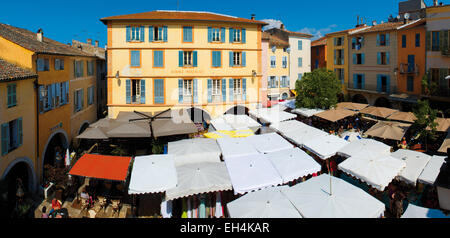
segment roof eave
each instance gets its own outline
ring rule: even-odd
[[[230,21],[224,20],[217,20],[197,19],[163,19],[165,18],[157,19],[146,19],[144,18],[140,19],[113,19],[101,18],[100,21],[102,21],[106,26],[109,20],[110,21],[191,21],[210,22],[220,22],[231,23],[235,23],[252,24],[264,26],[269,24],[261,21],[248,22],[246,21],[234,21],[228,20]]]

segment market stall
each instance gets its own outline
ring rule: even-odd
[[[230,131],[243,129],[243,128],[247,129],[251,129],[254,133],[255,132],[262,126],[257,121],[246,115],[245,115],[226,114],[212,120],[211,119],[211,123],[216,130],[226,130]]]
[[[293,145],[286,140],[281,136],[276,133],[267,133],[269,134],[264,134],[252,136],[245,139],[255,148],[255,149],[261,153],[268,153],[293,148]]]
[[[408,129],[411,125],[411,124],[395,122],[379,121],[378,123],[373,126],[364,133],[364,135],[369,136],[376,137],[384,139],[388,139],[400,141],[403,137]]]
[[[229,214],[231,218],[303,218],[300,214],[285,195],[280,190],[288,186],[282,186],[280,187],[272,187],[257,191],[249,193],[227,204]]]
[[[434,185],[435,182],[440,172],[441,167],[445,162],[446,156],[439,156],[433,155],[427,164],[418,178],[418,182],[429,185]]]
[[[306,126],[299,129],[297,129],[290,131],[286,131],[283,135],[289,140],[297,145],[301,147],[308,141],[320,138],[324,138],[328,136],[329,135],[328,133],[318,129],[310,126]]]
[[[414,114],[415,113],[409,112],[404,112],[398,111],[387,117],[387,119],[396,121],[400,121],[410,123],[415,123],[413,122],[418,119],[417,118]]]
[[[288,149],[282,150],[275,152],[269,153],[264,155],[272,164],[275,168],[283,180],[283,184],[290,182],[303,177],[317,173],[321,171],[321,165],[315,161],[312,157],[302,150],[298,148],[292,148]]]
[[[282,111],[281,111],[277,108],[259,108],[261,109],[257,109],[249,111],[249,114],[254,117],[259,119],[266,123],[274,123],[295,119],[297,116],[294,114]]]
[[[280,176],[277,171],[272,164],[268,159],[264,157],[264,154],[251,154],[245,156],[230,158],[225,161],[231,180],[235,194],[243,194],[249,192],[254,191],[268,187],[275,186],[283,184],[283,180]]]
[[[287,120],[289,121],[285,121],[277,123],[271,124],[269,127],[274,130],[283,135],[286,133],[300,130],[301,129],[309,126],[299,121],[295,120]]]
[[[313,116],[324,111],[323,109],[317,109],[319,108],[314,109],[306,108],[295,108],[297,109],[293,109],[291,112],[302,116],[308,118]]]
[[[303,145],[304,148],[313,153],[323,160],[325,160],[336,155],[338,151],[350,143],[347,141],[334,135],[326,135],[328,136],[320,137],[311,137],[306,140]]]
[[[351,175],[357,178],[380,191],[384,191],[384,190],[394,178],[400,174],[402,170],[406,167],[406,163],[402,161],[392,157],[388,155],[383,155],[374,151],[362,151],[356,156],[350,157],[338,165],[338,168],[346,173]]]
[[[429,209],[424,207],[420,207],[413,204],[408,204],[408,206],[406,210],[401,217],[402,218],[450,218],[450,216],[446,216],[443,212],[437,209]]]
[[[385,208],[384,204],[361,189],[354,186],[341,179],[326,174],[323,174],[291,187],[285,188],[281,190],[297,209],[303,218],[378,218],[384,215]]]
[[[331,109],[327,110],[317,114],[315,114],[315,116],[326,120],[332,122],[336,122],[345,118],[352,116],[353,116],[358,113],[356,112],[351,110],[343,109]]]
[[[361,113],[370,115],[381,118],[386,118],[395,113],[399,111],[398,110],[382,107],[370,106],[358,111]]]
[[[347,141],[352,142],[357,140],[361,140],[362,138],[361,134],[357,132],[347,131],[343,133],[339,136],[342,138],[346,140]]]
[[[247,156],[252,155],[258,155],[259,153],[252,145],[249,141],[244,138],[219,138],[218,137],[217,142],[222,152],[222,156],[225,161],[230,158]]]
[[[190,163],[209,162],[220,162],[221,151],[219,146],[216,141],[217,140],[206,138],[196,138],[192,139],[187,139],[171,142],[168,143],[168,154],[173,156],[174,161],[176,166]]]
[[[369,106],[368,104],[364,104],[351,102],[342,102],[337,104],[336,109],[344,109],[356,111],[359,111]]]
[[[356,140],[351,142],[347,145],[338,150],[338,154],[345,157],[351,157],[357,155],[361,153],[375,153],[383,155],[390,155],[391,151],[391,147],[383,143],[376,140],[364,138],[360,140]]]
[[[390,155],[393,157],[403,161],[406,163],[406,167],[399,175],[399,179],[409,184],[416,185],[417,180],[429,161],[431,160],[431,156],[427,155],[427,154],[415,151],[403,149],[399,149]]]

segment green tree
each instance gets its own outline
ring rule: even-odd
[[[341,92],[341,83],[334,72],[325,68],[321,68],[309,73],[305,73],[301,80],[296,82],[296,90],[297,94],[296,99],[296,107],[328,109],[336,105],[338,101],[337,95]]]
[[[428,100],[419,100],[417,105],[413,110],[414,115],[418,118],[414,122],[414,123],[411,127],[412,131],[415,132],[416,136],[415,138],[420,140],[424,142],[426,150],[428,149],[427,143],[429,140],[434,141],[436,138],[436,131],[437,123],[435,122],[437,115],[438,110],[432,109],[429,105]]]
[[[436,93],[438,86],[436,82],[433,82],[429,80],[428,76],[430,73],[428,70],[424,75],[421,82],[422,86],[422,87],[424,90],[424,94],[428,96],[430,96]]]

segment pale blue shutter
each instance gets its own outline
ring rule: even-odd
[[[208,27],[208,42],[212,42],[212,27]]]
[[[143,42],[145,41],[145,26],[141,26],[140,29],[140,41]]]
[[[362,88],[360,89],[365,89],[365,74],[362,74]]]
[[[179,95],[179,103],[183,103],[183,79],[178,79]]]
[[[194,103],[198,103],[198,90],[197,81],[198,81],[197,79],[193,79],[193,101]]]
[[[390,53],[388,52],[386,52],[386,63],[389,64],[390,64]]]
[[[361,55],[361,64],[365,64],[365,55],[363,52]]]
[[[242,86],[243,100],[246,101],[246,78],[243,78],[242,81]]]
[[[224,79],[226,78],[222,79],[222,98],[223,102],[226,102],[226,79]]]
[[[382,90],[382,86],[381,75],[377,74],[377,92],[381,92]]]
[[[357,64],[357,58],[355,52],[353,55],[353,64]]]
[[[1,125],[1,139],[2,151],[2,155],[4,155],[8,153],[9,149],[9,137],[10,139],[9,132],[9,123],[5,123]]]
[[[193,51],[193,67],[197,67],[197,51]]]
[[[381,63],[381,52],[377,52],[377,64],[380,65]]]
[[[82,89],[81,92],[81,98],[80,109],[84,108],[84,89]]]
[[[166,42],[168,41],[168,27],[167,26],[163,26],[163,41]]]
[[[179,51],[179,67],[183,67],[184,66],[183,57],[183,51]]]
[[[51,84],[52,96],[51,103],[51,107],[52,109],[56,108],[56,84]]]
[[[229,92],[230,96],[229,97],[231,102],[234,101],[233,89],[234,87],[234,82],[232,78],[230,78],[229,81]]]
[[[390,34],[388,34],[390,33],[386,34],[386,46],[389,46],[390,44]]]
[[[130,26],[126,26],[126,42],[129,42],[130,40]]]
[[[17,134],[18,146],[21,146],[23,143],[23,131],[22,122],[22,118],[18,118],[17,120],[18,126],[17,128],[18,130]]]
[[[154,37],[153,39],[154,35],[154,27],[153,26],[149,26],[149,42],[153,42],[154,41]]]
[[[290,76],[287,76],[287,87],[290,87]]]
[[[334,50],[334,64],[337,65],[337,50]]]
[[[376,45],[379,46],[380,46],[380,36],[381,35],[377,34],[377,41]]]
[[[226,34],[226,30],[223,26],[221,29],[221,39],[222,43],[225,43]]]
[[[242,39],[242,43],[246,43],[246,30],[244,27],[241,32],[242,36],[241,34]]]
[[[65,82],[65,103],[68,104],[69,102],[69,81]]]
[[[126,81],[126,104],[130,104],[131,102],[131,81],[132,80],[128,79]]]
[[[387,94],[390,94],[390,75],[386,75],[387,80],[386,91]]]
[[[233,53],[231,50],[229,53],[229,63],[230,67],[233,67],[234,66],[233,61]]]
[[[242,52],[242,66],[245,67],[246,65],[246,52],[244,52],[246,51]]]
[[[56,99],[59,100],[55,102],[55,108],[60,106],[61,104],[61,85],[60,83],[56,83],[55,85]]]
[[[233,37],[234,35],[234,29],[233,28],[229,28],[229,43],[233,43],[234,41]]]
[[[41,94],[41,91],[44,90],[44,86],[40,85],[42,86],[39,86],[39,92],[38,90],[39,100],[39,111],[41,114],[44,110],[44,99]]]
[[[357,74],[353,74],[353,88],[356,89],[357,89],[358,84],[357,81]]]
[[[141,79],[140,81],[141,85],[141,97],[140,102],[141,104],[145,104],[146,103],[145,100],[145,84],[146,80],[145,79]]]
[[[159,103],[162,104],[164,103],[164,80],[162,79],[155,79],[155,91],[156,89],[155,96],[155,103]]]
[[[212,101],[212,79],[207,79],[207,97],[208,103],[211,103]]]

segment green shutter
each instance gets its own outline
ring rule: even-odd
[[[146,87],[145,83],[146,81],[145,79],[141,79],[140,81],[141,85],[141,95],[140,102],[141,104],[145,104],[146,103],[145,100],[145,85]]]
[[[154,37],[153,39],[154,35],[154,30],[153,26],[149,26],[149,42],[153,42],[154,41]]]
[[[179,67],[183,67],[184,66],[183,57],[183,51],[179,51]]]
[[[230,102],[234,101],[233,89],[234,87],[234,81],[231,77],[229,80],[229,91],[230,97],[229,95],[230,101]]]
[[[9,137],[10,139],[9,132],[9,123],[5,123],[1,125],[1,139],[2,155],[4,155],[8,153],[9,151]]]
[[[22,118],[18,118],[17,120],[18,126],[18,131],[17,136],[18,134],[17,140],[18,138],[18,146],[21,146],[23,143],[23,131],[22,122]]]
[[[130,104],[131,102],[131,81],[130,79],[126,79],[126,104]]]
[[[211,103],[212,101],[212,79],[207,79],[207,97],[208,103]]]
[[[183,103],[183,79],[179,79],[178,81],[179,93],[179,103]]]
[[[428,31],[426,33],[426,50],[429,51],[431,50],[431,33],[432,32]]]
[[[193,51],[193,67],[197,67],[197,51]]]

